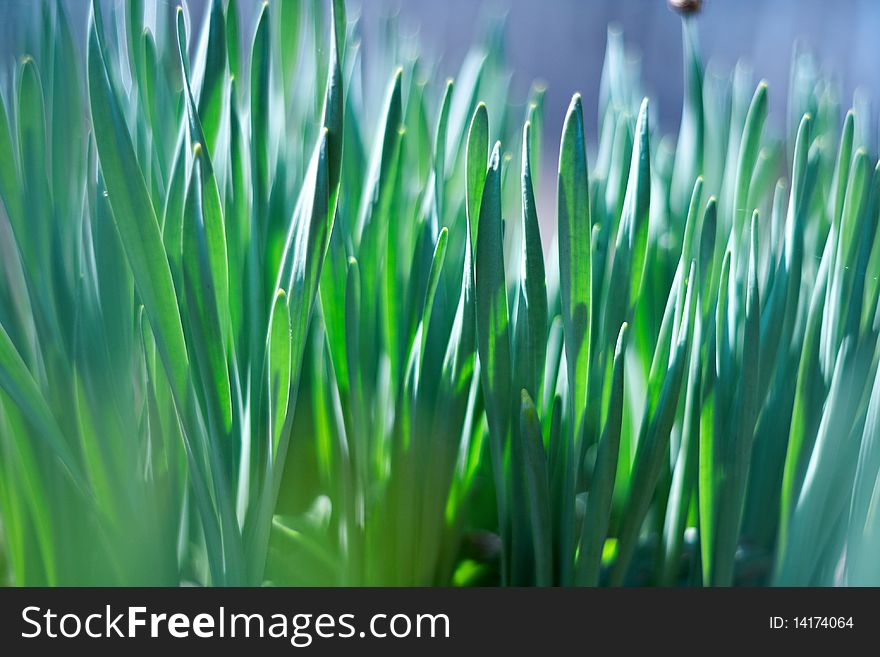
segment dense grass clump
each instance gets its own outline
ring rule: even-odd
[[[586,144],[582,96],[574,95],[561,130],[558,170],[542,171],[543,122],[543,90],[536,85],[524,107],[509,99],[501,29],[493,25],[453,82],[434,84],[432,67],[390,21],[369,60],[361,55],[359,21],[347,19],[343,1],[263,4],[253,31],[241,21],[236,1],[213,0],[201,29],[191,26],[187,11],[159,1],[145,17],[143,2],[127,2],[124,21],[111,20],[94,1],[84,44],[58,3],[45,5],[28,55],[9,70],[0,105],[0,555],[13,584],[338,584],[683,585],[880,583],[880,380],[878,338],[880,168],[865,112],[841,113],[837,96],[806,54],[795,53],[784,138],[765,135],[768,89],[740,68],[729,79],[705,75],[696,39],[696,2],[683,9],[685,93],[678,142],[660,139],[619,33],[611,31],[599,96],[598,148]],[[540,173],[556,180],[556,199],[538,203]]]

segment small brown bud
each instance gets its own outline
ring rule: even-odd
[[[675,11],[683,15],[688,15],[697,13],[701,10],[702,0],[668,0],[669,7]]]

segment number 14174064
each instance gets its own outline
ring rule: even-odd
[[[854,626],[853,618],[841,616],[797,616],[789,618],[785,618],[780,616],[773,616],[769,618],[770,629],[852,629]]]

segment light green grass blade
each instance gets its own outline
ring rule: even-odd
[[[158,348],[179,404],[185,409],[188,392],[189,363],[175,291],[155,212],[133,149],[129,133],[109,80],[95,21],[90,26],[88,59],[90,103],[101,170],[105,180],[114,219],[140,295],[156,335]]]
[[[201,73],[201,83],[198,99],[198,115],[203,128],[205,147],[211,158],[215,157],[217,150],[217,142],[220,132],[224,108],[227,62],[226,28],[222,0],[211,0],[204,56],[204,67]],[[192,90],[187,87],[187,92],[192,103]]]
[[[546,278],[544,266],[542,242],[536,208],[531,167],[531,124],[527,122],[523,130],[522,177],[522,226],[523,238],[520,292],[525,308],[520,307],[519,312],[525,312],[525,338],[522,350],[523,355],[521,363],[518,355],[517,370],[530,394],[538,398],[546,358],[548,323],[548,312]],[[518,315],[517,322],[521,321]]]
[[[552,536],[550,496],[547,464],[540,424],[534,404],[526,391],[522,389],[520,419],[520,434],[523,445],[524,462],[528,494],[529,512],[533,544],[535,584],[539,586],[552,586],[553,567],[552,560]]]
[[[686,364],[694,313],[693,307],[696,290],[696,264],[692,262],[684,291],[685,301],[682,307],[682,328],[676,341],[670,345],[668,368],[664,370],[656,405],[653,409],[646,408],[635,456],[629,491],[618,538],[618,552],[609,581],[616,586],[623,583],[636,547],[638,534],[655,492],[664,465],[663,460],[668,457],[670,434],[675,418]]]
[[[628,336],[628,323],[621,326],[615,349],[610,386],[610,395],[604,428],[599,442],[595,468],[587,501],[578,557],[576,583],[581,586],[594,586],[598,584],[602,553],[612,512],[612,498],[618,465],[621,429],[624,411],[624,365]]]
[[[213,417],[219,421],[218,429],[226,436],[232,430],[232,400],[225,339],[229,305],[222,307],[217,303],[219,281],[215,278],[212,266],[215,261],[210,229],[212,209],[204,181],[205,172],[203,168],[206,157],[200,143],[196,143],[194,150],[195,163],[185,204],[183,238],[183,283],[187,312],[187,322],[192,333],[193,352],[204,380],[203,389],[208,398]],[[224,248],[225,240],[222,225],[214,223],[214,238],[219,234]],[[225,248],[223,249],[223,273],[225,274]],[[217,205],[213,207],[219,210],[219,199]]]
[[[79,462],[69,446],[65,437],[37,385],[10,339],[5,329],[0,324],[0,385],[14,401],[37,430],[40,436],[70,474],[73,481],[83,492],[87,491],[86,482]]]
[[[481,366],[481,378],[489,429],[490,449],[495,482],[500,526],[504,537],[508,521],[505,479],[504,458],[511,416],[511,361],[507,294],[504,265],[501,212],[500,144],[495,143],[489,163],[479,213],[479,227],[475,252],[475,288],[477,343]]]
[[[731,586],[734,582],[734,565],[746,491],[752,448],[754,427],[759,409],[758,384],[760,357],[760,304],[757,275],[758,262],[757,231],[757,210],[752,216],[747,285],[745,320],[741,361],[739,365],[738,408],[730,438],[730,449],[723,451],[726,473],[720,499],[716,539],[713,584],[720,586]]]
[[[268,370],[267,380],[269,399],[269,434],[271,441],[270,461],[274,463],[278,450],[288,410],[291,373],[291,336],[289,311],[286,295],[283,290],[279,290],[273,305],[270,323],[269,342],[267,346]]]
[[[488,113],[485,105],[481,103],[477,107],[472,117],[467,137],[466,158],[466,186],[465,191],[467,216],[470,228],[470,239],[472,245],[476,245],[479,226],[479,213],[486,176],[489,140]]]
[[[591,228],[590,207],[582,105],[580,95],[575,95],[570,104],[564,124],[560,153],[557,196],[558,208],[558,238],[561,306],[565,339],[565,351],[568,374],[571,421],[570,430],[577,455],[582,453],[581,446],[584,440],[588,371],[590,358],[591,292],[591,253],[590,244]]]

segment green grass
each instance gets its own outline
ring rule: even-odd
[[[525,100],[510,94],[501,24],[490,24],[453,81],[433,83],[435,67],[389,17],[365,60],[359,19],[346,16],[343,0],[275,3],[260,6],[255,28],[240,22],[236,1],[212,0],[204,26],[190,26],[187,10],[157,2],[155,24],[146,28],[143,2],[129,2],[121,24],[94,3],[82,44],[60,4],[46,3],[25,40],[30,50],[6,72],[0,112],[0,580],[19,585],[262,585],[587,585],[878,584],[880,536],[880,314],[880,167],[865,111],[847,112],[808,54],[795,52],[784,135],[765,130],[770,89],[740,66],[728,79],[703,72],[695,14],[682,14],[685,92],[678,140],[662,139],[618,32],[610,31],[600,90],[598,144],[585,140],[584,97],[574,94],[562,126],[544,126],[544,90],[537,84]],[[557,171],[541,160],[550,135],[561,135]],[[556,178],[555,206],[540,180]]]

